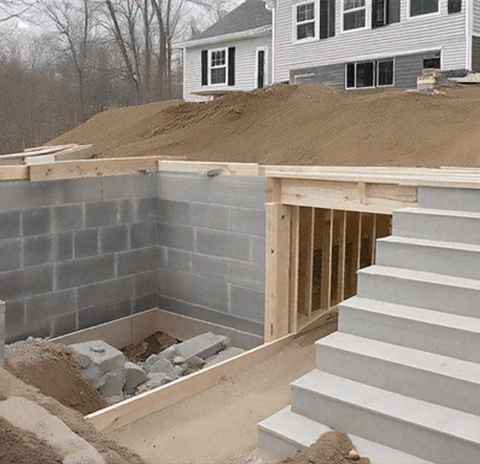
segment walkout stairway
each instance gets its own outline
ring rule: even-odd
[[[310,446],[323,433],[331,428],[348,433],[361,453],[370,457],[373,463],[480,463],[480,190],[421,188],[419,192],[419,208],[395,211],[393,236],[377,241],[377,265],[359,271],[358,295],[339,305],[339,331],[317,342],[317,368],[292,384],[292,405],[259,424],[259,447],[272,456],[282,458],[294,454],[297,449]]]

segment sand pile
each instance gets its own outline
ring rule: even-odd
[[[295,86],[291,85],[280,85],[272,88],[248,93],[240,92],[224,96],[207,103],[184,103],[177,101],[108,111],[98,115],[80,127],[58,138],[53,143],[95,143],[97,156],[106,157],[153,155],[186,156],[191,160],[257,162],[261,164],[361,165],[376,166],[452,166],[467,167],[480,166],[480,132],[477,127],[480,116],[480,86],[456,86],[443,87],[440,94],[428,95],[393,89],[346,92],[318,85]]]

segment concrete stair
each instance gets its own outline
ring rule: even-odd
[[[394,212],[394,236],[377,241],[377,264],[358,273],[358,295],[339,305],[339,331],[317,342],[317,368],[292,384],[292,406],[259,423],[259,447],[279,459],[291,455],[299,448],[310,446],[329,428],[347,432],[361,453],[369,455],[373,463],[390,462],[480,463],[480,191],[455,189],[421,188],[419,192],[419,207]]]

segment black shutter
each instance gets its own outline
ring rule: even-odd
[[[378,4],[377,6],[378,0],[372,0],[372,29],[376,28],[377,26],[377,18]]]
[[[335,36],[335,32],[336,14],[336,0],[329,0],[329,37],[331,37]]]
[[[228,50],[228,85],[231,86],[235,86],[235,47],[230,47]]]
[[[324,39],[335,35],[335,0],[320,0],[320,39]]]
[[[399,23],[400,21],[400,6],[401,0],[389,0],[388,3],[388,23],[390,24]]]
[[[448,12],[449,14],[461,12],[462,6],[462,1],[460,0],[448,0]]]
[[[208,86],[208,50],[203,50],[202,53],[202,86]]]

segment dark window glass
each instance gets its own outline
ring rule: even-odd
[[[384,26],[388,24],[388,0],[373,0],[372,5],[372,27],[375,28]]]
[[[425,59],[424,58],[423,64],[423,68],[426,69],[440,69],[441,65],[440,61],[440,57],[431,57],[433,58]]]
[[[438,12],[438,0],[410,0],[410,16],[414,16],[431,13]]]
[[[374,62],[365,62],[363,63],[356,63],[356,87],[359,88],[374,87]]]
[[[315,16],[314,3],[308,3],[310,4],[301,5],[297,7],[297,22],[303,22],[311,20],[313,20]]]
[[[393,69],[393,59],[388,61],[382,61],[378,62],[378,86],[388,86],[393,85],[394,74]]]
[[[358,28],[361,28],[365,26],[365,10],[364,9],[355,11],[348,13],[344,13],[344,30],[350,30]]]
[[[449,14],[461,12],[462,6],[462,1],[460,0],[448,0],[448,12]]]
[[[258,66],[257,87],[259,88],[263,88],[265,83],[265,51],[261,50],[258,53]]]
[[[215,84],[224,83],[226,82],[226,68],[224,67],[222,68],[217,68],[211,69],[211,84]]]
[[[307,24],[302,24],[297,26],[297,39],[299,40],[312,37],[315,37],[315,23],[305,23]]]
[[[349,63],[351,64],[347,64],[347,70],[346,87],[349,88],[354,88],[355,86],[355,64],[353,63]]]

